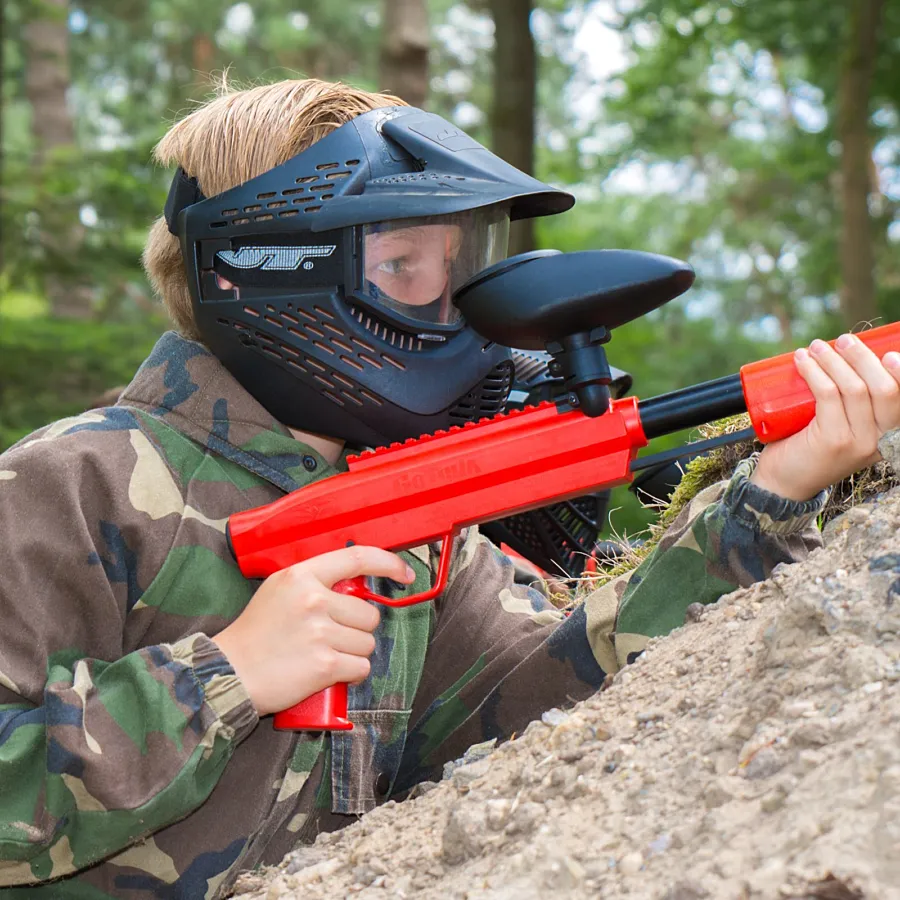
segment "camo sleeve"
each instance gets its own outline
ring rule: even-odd
[[[806,502],[789,501],[760,488],[749,481],[758,460],[756,455],[741,462],[730,480],[709,486],[684,508],[646,560],[636,570],[602,589],[616,596],[617,611],[613,638],[618,666],[624,665],[643,649],[649,637],[663,635],[684,624],[686,608],[693,603],[710,604],[738,587],[745,587],[768,577],[776,565],[803,560],[823,542],[815,520],[827,501],[827,490]]]
[[[125,645],[127,612],[136,601],[135,587],[144,559],[166,554],[180,516],[137,517],[131,434],[107,430],[103,432],[55,434],[46,432],[0,456],[0,624],[0,885],[21,885],[55,878],[84,868],[186,815],[209,795],[236,745],[258,722],[252,703],[220,649],[204,634],[191,634],[175,642],[127,652]]]
[[[652,636],[664,634],[683,624],[686,607],[693,602],[711,603],[728,592],[766,577],[777,563],[799,561],[822,542],[813,520],[824,504],[825,493],[802,505],[781,499],[748,483],[756,461],[742,462],[730,481],[716,484],[698,495],[681,513],[655,549],[638,568],[604,585],[568,610],[554,609],[540,592],[515,583],[512,563],[473,528],[469,531],[455,553],[449,588],[437,603],[437,615],[420,688],[417,693],[395,790],[400,795],[419,781],[440,777],[442,763],[462,755],[468,747],[486,740],[507,738],[549,709],[587,697],[601,687],[606,677],[633,659]]]

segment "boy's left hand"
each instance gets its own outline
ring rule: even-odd
[[[750,482],[787,499],[806,502],[822,490],[881,459],[876,445],[883,434],[900,426],[900,353],[890,351],[881,360],[855,336],[847,334],[836,340],[836,350],[823,341],[814,340],[808,349],[795,351],[795,365],[816,399],[816,415],[809,425],[797,434],[765,446]]]

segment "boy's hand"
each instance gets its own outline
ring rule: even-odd
[[[378,609],[366,601],[330,590],[339,581],[363,575],[386,577],[404,583],[412,582],[415,574],[397,555],[374,547],[354,546],[318,556],[275,573],[264,582],[238,618],[213,638],[228,659],[245,686],[260,716],[286,709],[326,687],[339,682],[357,683],[367,678],[370,668],[369,658],[375,647],[373,632],[381,619]]]
[[[855,336],[847,334],[837,339],[836,350],[816,339],[807,349],[796,350],[795,361],[798,370],[809,386],[816,400],[816,416],[805,429],[786,439],[767,445],[762,452],[751,482],[788,500],[808,501],[823,489],[880,459],[876,444],[882,435],[900,425],[900,354],[890,351],[881,360]]]

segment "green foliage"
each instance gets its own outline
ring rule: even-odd
[[[107,390],[127,384],[163,329],[160,320],[149,320],[140,326],[42,319],[22,319],[0,318],[0,452],[31,432],[58,419],[82,412]]]
[[[835,140],[837,81],[853,0],[816,4],[803,0],[536,0],[531,22],[539,59],[537,176],[570,186],[579,199],[572,213],[538,221],[539,244],[566,250],[621,247],[665,253],[691,261],[698,273],[697,285],[685,298],[615,333],[609,359],[635,376],[635,392],[642,398],[736,371],[742,363],[839,330],[840,149]],[[162,208],[171,174],[151,165],[152,148],[171,122],[204,98],[221,78],[242,85],[308,75],[377,89],[382,0],[262,0],[250,4],[231,0],[78,0],[69,5],[70,101],[76,140],[36,167],[31,108],[25,86],[25,25],[51,14],[42,0],[6,0],[3,33],[0,326],[0,447],[55,418],[79,411],[104,389],[127,380],[161,328],[139,260],[147,229]],[[429,0],[432,33],[430,109],[452,118],[485,144],[490,140],[492,25],[485,0]],[[900,227],[900,4],[885,2],[872,97],[871,141],[882,185],[870,197],[881,309],[886,321],[900,314],[900,263],[890,229]],[[600,51],[575,49],[578,29],[595,12],[618,29],[627,51],[622,72],[593,79],[586,71]],[[61,282],[90,290],[97,323],[80,325],[48,322],[43,293],[48,272]],[[628,493],[619,492],[615,526],[633,533],[651,519]],[[53,236],[78,234],[77,253],[60,252]],[[781,335],[781,343],[753,339],[759,335]],[[586,94],[602,99],[576,110]],[[656,449],[675,444],[684,436],[669,436]]]
[[[682,192],[696,211],[682,230],[705,286],[716,292],[731,313],[745,320],[774,319],[787,343],[809,330],[809,316],[833,316],[842,282],[838,248],[840,224],[840,145],[837,141],[838,75],[847,52],[853,1],[813,4],[793,0],[710,2],[691,0],[633,0],[618,25],[631,53],[631,63],[618,79],[616,95],[605,105],[608,119],[627,129],[628,139],[601,159],[605,170],[636,164],[668,168],[674,192]],[[888,285],[897,281],[896,253],[888,236],[900,208],[896,179],[900,71],[894,50],[900,37],[900,9],[886,2],[879,32],[879,51],[871,93],[871,140],[879,166],[870,205],[880,287],[879,307],[887,315],[893,304]]]

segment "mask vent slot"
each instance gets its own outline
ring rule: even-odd
[[[351,177],[354,168],[360,164],[360,160],[354,159],[342,163],[337,161],[321,163],[314,168],[322,174],[311,174],[296,178],[292,184],[280,191],[265,191],[256,195],[256,201],[274,201],[265,203],[266,209],[275,210],[280,209],[290,203],[299,205],[316,204],[309,206],[302,206],[303,212],[314,213],[321,209],[321,205],[341,193],[344,185],[336,182]],[[262,212],[262,203],[252,203],[242,208],[230,208],[221,210],[222,221],[210,223],[210,228],[234,227],[248,224],[252,221],[272,221],[276,216],[272,214],[250,217],[245,214]],[[276,213],[278,218],[296,217],[300,209]]]
[[[450,410],[449,415],[454,424],[460,424],[493,416],[503,410],[512,385],[513,375],[513,366],[510,361],[504,360],[496,365],[480,384],[457,402]]]
[[[576,578],[581,575],[598,539],[608,500],[608,492],[604,491],[506,518],[484,526],[485,534],[493,540],[505,541],[550,574]],[[502,532],[507,530],[512,539]]]
[[[400,350],[413,351],[422,351],[425,347],[425,342],[413,335],[396,329],[379,319],[368,311],[354,305],[350,305],[349,309],[354,318],[369,332],[381,340]]]
[[[257,321],[246,323],[220,316],[217,323],[237,332],[248,347],[269,360],[275,360],[296,376],[299,371],[313,382],[321,394],[337,405],[360,408],[367,405],[382,406],[383,400],[361,387],[352,378],[352,373],[364,371],[368,368],[383,368],[383,364],[373,358],[376,351],[361,341],[357,347],[352,347],[350,338],[323,318],[334,319],[331,314],[317,307],[323,319],[317,319],[305,310],[282,311],[267,304],[268,315],[263,316],[266,323],[285,330],[299,341],[335,357],[352,370],[351,375],[337,371],[317,358],[312,357],[303,352],[302,347],[283,343],[283,332],[277,336],[260,329]],[[255,318],[260,317],[260,311],[246,306],[244,312]],[[384,359],[401,369],[402,365],[382,355]],[[301,320],[297,314],[313,320],[314,324]],[[285,322],[275,320],[273,313],[282,318]],[[246,344],[248,338],[252,338],[252,343]],[[371,357],[365,351],[371,351]]]
[[[536,359],[526,354],[520,353],[516,350],[512,350],[512,355],[515,367],[515,376],[517,384],[527,383],[533,378],[537,376],[546,376],[547,370],[547,364],[545,360],[540,358]]]

